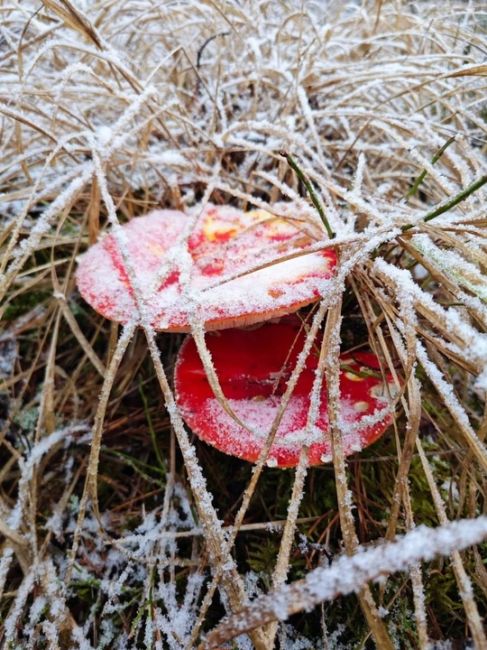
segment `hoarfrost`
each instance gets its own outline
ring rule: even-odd
[[[401,235],[400,226],[421,223],[428,206],[465,188],[485,163],[481,145],[485,127],[476,110],[484,88],[477,67],[484,64],[476,33],[468,30],[476,6],[457,5],[439,21],[433,2],[402,8],[399,22],[394,3],[385,3],[377,17],[354,3],[341,7],[325,3],[248,3],[243,13],[239,3],[231,3],[231,16],[220,16],[209,3],[124,3],[77,2],[76,10],[92,29],[91,37],[58,16],[52,3],[42,9],[30,1],[13,4],[4,15],[0,45],[2,65],[2,151],[0,209],[5,232],[12,237],[6,244],[6,272],[0,275],[2,287],[13,281],[37,247],[51,246],[58,226],[68,226],[81,236],[76,200],[84,203],[89,186],[96,176],[115,234],[118,222],[113,197],[135,196],[141,193],[166,203],[181,194],[182,205],[193,205],[203,186],[225,197],[266,209],[277,195],[296,202],[303,215],[309,200],[297,197],[299,185],[287,185],[290,170],[270,166],[279,150],[295,151],[304,170],[316,187],[337,236],[342,261],[336,281],[316,284],[317,295],[339,294],[350,271],[368,260],[379,246]],[[104,621],[101,645],[133,649],[145,631],[158,647],[187,641],[205,578],[188,558],[179,558],[178,534],[190,536],[202,530],[179,483],[168,497],[169,508],[156,507],[118,538],[109,515],[102,514],[102,526],[91,513],[86,519],[73,577],[98,594],[99,609],[122,614],[132,592],[142,595],[139,637]],[[427,260],[456,284],[458,301],[475,316],[470,322],[466,309],[440,307],[431,292],[422,291],[405,270],[400,277],[380,258],[371,269],[395,287],[388,296],[398,297],[406,326],[413,326],[417,312],[432,314],[458,341],[442,341],[448,351],[480,367],[476,388],[487,391],[487,343],[474,324],[487,316],[485,288],[476,262],[485,214],[485,190],[480,190],[454,210],[433,222],[446,234],[459,237],[468,250],[438,243],[430,233],[410,239]],[[39,558],[22,580],[6,620],[7,643],[19,647],[42,612],[44,598],[58,617],[66,616],[68,595],[61,588],[68,562],[52,543],[53,566]],[[54,432],[20,460],[17,503],[2,516],[14,533],[24,536],[30,550],[34,545],[33,531],[26,531],[30,481],[45,457],[64,442],[84,444],[90,440],[83,428]],[[415,353],[463,429],[472,433],[467,414],[441,371],[420,345]],[[245,298],[234,295],[229,278],[226,287],[214,285],[206,292],[185,290],[184,307],[200,319],[211,297],[240,307]],[[70,539],[79,505],[75,495],[65,508],[47,513],[46,529],[59,540]],[[95,603],[81,629],[72,621],[72,647],[91,649],[89,634],[99,621]],[[434,165],[430,157],[442,146],[452,127],[428,108],[438,103],[455,117],[456,142]],[[45,617],[38,627],[42,643],[60,646],[58,625]],[[402,198],[412,178],[423,169],[427,172],[422,200]],[[8,543],[1,549],[0,592],[16,555]],[[187,580],[180,592],[174,587],[170,566],[186,561]],[[179,264],[186,289],[192,286],[183,245],[170,261]],[[196,473],[192,485],[204,495],[202,510],[214,513],[202,473]],[[249,263],[245,295],[260,292],[251,282],[267,277],[276,280],[277,269],[251,276]],[[15,361],[11,346],[0,360],[0,377],[11,376]],[[423,109],[403,89],[422,81]],[[459,71],[470,76],[450,93],[447,80]],[[29,588],[37,594],[30,607],[21,608]],[[68,488],[74,467],[68,467],[59,479]],[[415,266],[414,279],[426,280],[426,267]],[[168,408],[173,423],[181,424],[174,402]],[[151,314],[142,301],[140,317],[149,322]],[[368,57],[355,56],[362,43],[367,43]],[[290,643],[305,643],[285,628]],[[316,227],[317,215],[306,211],[306,219]],[[192,447],[186,457],[199,469]],[[150,613],[151,592],[160,599]],[[302,269],[303,260],[289,264],[290,270]],[[29,414],[29,428],[39,413],[38,408]],[[224,36],[231,22],[236,36]],[[158,620],[164,640],[156,638]],[[146,275],[137,288],[144,294]]]
[[[338,596],[356,592],[368,581],[379,580],[384,576],[394,572],[406,570],[420,561],[430,561],[437,555],[447,555],[487,539],[487,517],[482,516],[475,519],[466,519],[448,523],[435,529],[421,525],[392,542],[379,544],[372,548],[359,547],[354,555],[341,557],[329,567],[313,569],[303,580],[283,586],[276,592],[260,597],[239,613],[229,617],[213,633],[218,639],[220,634],[230,629],[234,635],[276,619],[284,622],[295,611],[309,610],[321,602],[331,600]]]

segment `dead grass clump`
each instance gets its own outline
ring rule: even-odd
[[[174,3],[43,0],[42,4],[13,1],[0,7],[0,272],[3,330],[0,342],[0,536],[1,639],[6,648],[172,648],[217,647],[294,648],[363,646],[426,648],[435,641],[487,647],[483,625],[487,587],[484,538],[487,387],[485,205],[486,199],[485,12],[476,3],[366,3],[189,1]],[[185,208],[209,201],[267,208],[277,201],[292,201],[305,218],[324,224],[313,248],[335,246],[340,258],[337,277],[320,303],[302,313],[309,329],[306,351],[320,328],[325,333],[314,396],[324,376],[331,392],[329,418],[334,447],[333,465],[307,469],[305,450],[296,473],[265,468],[266,449],[254,469],[193,440],[176,409],[171,388],[172,367],[181,337],[154,333],[141,312],[123,329],[92,312],[75,291],[76,257],[104,231],[158,206]],[[344,459],[336,403],[339,349],[350,350],[369,344],[396,379],[396,391],[388,397],[396,418],[389,434],[363,454]],[[442,527],[428,535],[423,530],[399,543],[400,562],[386,544],[420,524]],[[208,374],[218,389],[200,325],[193,331]],[[300,369],[296,367],[284,396],[281,415]],[[383,538],[382,553],[361,548]],[[360,558],[373,556],[375,564],[364,571]],[[316,588],[316,577],[327,582],[327,590]]]

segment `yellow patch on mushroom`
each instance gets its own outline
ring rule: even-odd
[[[296,232],[296,228],[290,222],[267,211],[262,209],[259,209],[248,212],[247,214],[250,218],[258,223],[266,222],[265,226],[269,236],[290,235],[294,234]]]
[[[239,230],[234,223],[229,223],[225,221],[216,219],[215,217],[210,214],[205,218],[202,228],[204,234],[207,240],[212,242],[220,240],[227,240],[238,234]]]
[[[363,401],[359,401],[354,403],[353,407],[356,412],[364,412],[368,410],[369,406],[368,402]]]

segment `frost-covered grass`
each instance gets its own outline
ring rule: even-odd
[[[41,3],[11,1],[0,6],[0,280],[3,332],[0,339],[0,588],[1,644],[9,648],[193,648],[211,638],[238,648],[441,647],[487,647],[482,621],[486,615],[487,579],[485,541],[487,410],[485,151],[487,124],[485,47],[487,15],[480,2],[357,3],[244,0],[118,1],[113,2],[48,0]],[[314,396],[324,375],[329,387],[334,463],[308,469],[304,452],[297,471],[266,468],[264,453],[255,469],[199,443],[185,428],[173,400],[170,378],[181,335],[153,333],[142,309],[124,329],[99,317],[81,299],[73,283],[77,256],[104,231],[159,206],[186,210],[205,202],[267,208],[278,201],[294,202],[299,215],[321,223],[305,185],[311,186],[334,240],[330,241],[325,224],[312,249],[335,246],[340,258],[337,276],[319,305],[303,311],[309,325],[307,351],[318,328],[324,329],[324,346]],[[336,402],[338,353],[370,345],[397,383],[394,426],[371,448],[344,460]],[[216,393],[219,388],[198,320],[192,331]],[[311,398],[310,431],[316,418],[316,399]],[[442,528],[429,536],[419,525]],[[477,520],[451,526],[449,520]],[[381,575],[381,584],[363,584]]]

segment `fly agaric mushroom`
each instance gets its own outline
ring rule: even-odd
[[[134,273],[137,287],[143,294],[145,315],[156,330],[169,331],[189,331],[191,316],[208,330],[247,325],[290,313],[319,299],[336,264],[336,256],[332,249],[309,253],[304,252],[320,235],[312,237],[309,232],[310,224],[296,219],[277,217],[263,210],[244,212],[230,207],[208,205],[193,223],[191,215],[171,210],[161,210],[133,219],[122,227],[125,241],[122,251],[113,234],[105,237],[81,256],[77,274],[77,283],[81,294],[92,307],[107,318],[125,324],[138,314],[135,292],[130,279],[130,272]],[[185,246],[185,232],[191,231]],[[123,262],[129,260],[129,272]]]
[[[251,330],[233,329],[207,334],[207,344],[224,394],[232,411],[247,428],[243,427],[226,412],[215,396],[208,380],[193,338],[187,336],[180,349],[175,370],[175,390],[177,403],[184,420],[198,437],[225,453],[250,461],[256,461],[272,425],[288,380],[296,364],[297,357],[304,344],[305,336],[298,317],[289,317],[278,323],[267,323]],[[340,426],[343,433],[342,440],[345,456],[359,451],[377,440],[391,423],[391,415],[387,410],[387,394],[381,376],[377,357],[369,352],[354,352],[340,357]],[[309,448],[308,462],[312,465],[330,461],[332,456],[327,416],[327,388],[323,382],[319,415],[314,429],[309,433],[306,428],[312,386],[319,357],[315,349],[310,354],[279,425],[267,462],[269,466],[290,467],[297,466],[301,449],[305,443]]]

